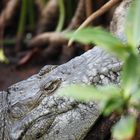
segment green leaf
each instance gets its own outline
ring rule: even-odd
[[[72,85],[63,88],[59,90],[59,95],[62,96],[66,96],[71,97],[78,100],[87,102],[90,101],[99,101],[99,103],[98,103],[101,110],[104,115],[108,115],[114,111],[118,112],[122,112],[124,104],[124,101],[121,93],[121,89],[118,87],[117,87],[114,85],[103,86],[95,88],[95,87],[87,85]]]
[[[139,111],[140,111],[140,89],[137,90],[139,91],[137,91],[131,95],[130,101],[129,102],[130,106],[132,106]]]
[[[140,103],[140,90],[138,90],[138,91],[132,94],[131,97],[131,101],[132,99],[135,103],[136,102]]]
[[[75,32],[70,32],[64,33],[64,34],[66,38],[75,40],[85,44],[95,43],[95,44],[100,46],[98,47],[101,47],[114,54],[118,57],[124,60],[127,57],[128,53],[128,49],[123,43],[122,44],[120,40],[116,38],[108,32],[101,28],[97,27],[98,28],[87,28],[79,30]]]
[[[59,95],[62,96],[67,96],[72,97],[79,100],[84,101],[91,101],[95,100],[102,101],[107,99],[113,96],[117,96],[118,94],[119,91],[120,93],[120,89],[117,87],[111,85],[106,87],[100,87],[96,88],[92,86],[86,85],[70,85],[72,86],[67,86],[59,90]]]
[[[101,106],[100,106],[103,112],[103,115],[107,116],[113,112],[117,112],[120,113],[124,110],[123,109],[125,102],[122,97],[121,95],[120,97],[119,93],[117,97],[115,97],[108,99],[105,103],[105,101],[101,103]]]
[[[129,95],[133,93],[137,90],[140,77],[138,70],[139,70],[139,62],[137,56],[136,56],[132,54],[130,54],[130,55],[126,60],[123,66],[122,81],[122,86],[124,89],[124,94],[127,96],[125,97],[131,96]]]
[[[119,122],[114,126],[112,130],[113,138],[115,138],[117,140],[124,140],[131,139],[133,136],[135,132],[136,126],[136,119],[132,116],[125,116],[125,117],[123,116]]]
[[[128,42],[131,46],[138,47],[139,44],[140,46],[140,0],[133,0],[131,5],[130,6],[129,10],[128,8],[128,13],[126,19],[125,27],[125,31],[127,36]]]

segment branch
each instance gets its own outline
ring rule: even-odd
[[[58,4],[56,0],[50,0],[45,6],[42,10],[41,8],[41,16],[40,16],[37,28],[37,34],[41,33],[47,30],[48,31],[49,31],[55,28],[56,24],[55,26],[54,21],[58,19],[58,12],[59,14],[58,8],[59,10]]]
[[[66,30],[71,30],[76,28],[84,21],[85,17],[84,8],[85,10],[84,4],[85,6],[85,0],[79,0],[79,2],[77,6],[76,11],[69,25]]]
[[[56,32],[46,32],[48,33],[43,33],[35,37],[30,41],[29,46],[30,47],[41,46],[42,44],[49,43],[47,44],[51,43],[62,44],[66,44],[67,42],[68,41],[64,38],[62,33]]]
[[[100,9],[95,12],[84,21],[76,31],[76,32],[81,29],[87,26],[94,20],[98,17],[102,15],[109,10],[111,9],[109,8],[111,8],[119,2],[123,0],[110,0],[110,1],[103,5]],[[73,42],[73,40],[69,40],[68,45],[69,46],[71,46]]]
[[[0,17],[0,40],[3,40],[4,28],[9,22],[9,21],[12,17],[14,13],[16,10],[15,10],[19,2],[19,0],[12,0],[8,1],[8,2],[4,10],[1,12]]]

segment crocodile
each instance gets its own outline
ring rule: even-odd
[[[94,48],[62,65],[58,66],[44,66],[39,73],[32,76],[26,80],[22,81],[11,86],[5,91],[0,91],[0,140],[62,140],[83,140],[86,136],[101,114],[99,107],[97,102],[95,101],[88,103],[80,102],[71,98],[63,97],[59,97],[59,90],[64,87],[71,84],[103,85],[107,85],[112,83],[117,84],[120,82],[120,72],[122,68],[123,63],[121,61],[98,46],[95,46]],[[120,5],[116,9],[110,27],[111,31],[118,37],[124,41],[126,41],[124,34],[124,30],[123,26],[126,13],[128,6],[131,0],[123,0]]]

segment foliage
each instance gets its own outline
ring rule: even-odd
[[[112,132],[113,130],[113,135],[116,139],[123,140],[124,138],[127,139],[131,138],[135,131],[136,124],[136,120],[135,120],[134,116],[122,116],[122,119],[113,127]]]
[[[79,30],[75,32],[71,32],[65,33],[66,38],[75,40],[85,44],[95,43],[94,44],[98,45],[109,52],[114,54],[120,59],[124,61],[120,87],[116,85],[105,86],[101,87],[86,86],[78,85],[73,85],[63,88],[60,92],[61,97],[65,95],[72,97],[79,100],[86,101],[96,100],[98,101],[104,115],[108,115],[113,112],[121,113],[123,117],[120,120],[112,129],[112,136],[118,140],[131,139],[135,133],[136,127],[136,117],[132,114],[130,114],[129,109],[132,108],[135,110],[139,111],[140,107],[140,88],[139,84],[140,80],[140,72],[139,55],[137,49],[140,44],[140,0],[134,0],[129,8],[128,13],[126,18],[125,31],[128,42],[125,44],[115,37],[103,29],[101,28],[87,28]]]

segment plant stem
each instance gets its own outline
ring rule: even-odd
[[[64,24],[65,16],[65,11],[64,0],[58,0],[59,8],[60,12],[58,24],[56,30],[58,32],[60,32],[62,29]]]
[[[89,16],[79,27],[75,32],[76,32],[83,28],[87,26],[94,20],[98,17],[105,13],[107,11],[119,2],[123,0],[111,0],[109,1],[105,4],[98,10]],[[71,39],[70,41],[69,39],[68,46],[71,46],[73,42],[73,39]]]
[[[20,16],[19,24],[17,33],[17,37],[22,35],[24,31],[25,27],[26,18],[27,4],[28,0],[22,0],[22,4]]]
[[[34,11],[35,13],[34,9],[34,5],[33,0],[28,0],[28,10],[29,14],[28,12],[29,16],[29,22],[30,28],[33,32],[35,25],[35,23],[34,18],[35,20]]]

